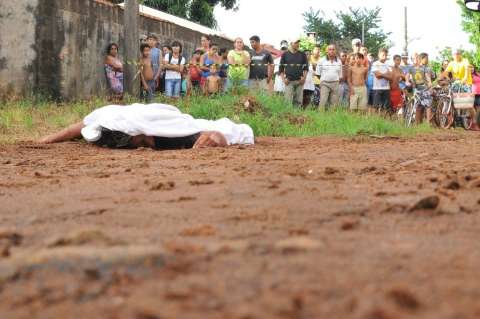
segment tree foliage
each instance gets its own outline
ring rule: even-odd
[[[469,39],[470,43],[474,45],[475,49],[472,51],[466,52],[465,56],[469,59],[469,61],[477,66],[480,66],[480,12],[475,12],[467,9],[465,5],[463,0],[457,0],[457,4],[461,7],[462,13],[462,26],[463,30],[469,34]]]
[[[163,11],[168,13],[203,25],[209,27],[214,28],[217,26],[217,22],[214,16],[214,8],[218,5],[228,10],[236,10],[238,7],[237,0],[140,0],[140,3],[149,7]],[[124,0],[113,0],[114,3],[120,3]]]
[[[336,20],[326,18],[325,13],[320,10],[315,11],[313,8],[303,14],[305,22],[304,29],[307,32],[317,32],[317,40],[322,46],[327,44],[334,43],[340,47],[347,50],[351,48],[351,41],[356,38],[362,39],[362,22],[364,23],[365,29],[365,45],[369,48],[370,52],[375,53],[382,47],[388,48],[392,46],[388,39],[390,32],[385,32],[380,26],[382,20],[380,16],[381,12],[381,8],[377,7],[373,9],[363,8],[354,8],[350,7],[347,11],[336,12]]]

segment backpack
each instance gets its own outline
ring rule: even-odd
[[[176,65],[180,66],[182,61],[185,58],[181,55],[179,55],[178,62],[178,64]],[[171,62],[173,58],[173,54],[169,54],[168,64],[171,64]],[[183,77],[183,73],[181,73],[182,79]],[[164,74],[165,76],[166,71]],[[174,72],[176,72],[175,70]],[[186,62],[186,59],[185,60]]]

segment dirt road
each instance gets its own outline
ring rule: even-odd
[[[412,139],[337,138],[289,139],[262,138],[252,147],[157,152],[145,149],[130,151],[101,149],[80,143],[41,146],[26,144],[0,147],[0,318],[125,318],[146,319],[169,318],[349,318],[375,319],[406,318],[480,318],[480,140],[479,135],[446,133]]]

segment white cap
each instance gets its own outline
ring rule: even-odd
[[[362,42],[360,39],[356,38],[357,39],[353,39],[352,42],[352,46],[359,44],[363,43]]]

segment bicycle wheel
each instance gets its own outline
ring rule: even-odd
[[[416,101],[412,100],[407,103],[405,113],[405,126],[407,127],[411,127],[415,122],[415,111],[416,107],[415,102]]]
[[[439,105],[438,109],[439,115],[438,114],[439,120],[439,126],[444,129],[449,129],[452,125],[454,121],[454,117],[453,112],[454,112],[453,107],[449,105],[449,101],[445,100]]]
[[[460,110],[460,115],[462,119],[462,126],[463,126],[465,130],[469,130],[473,127],[474,121],[474,120],[470,114],[470,112],[466,110]]]

